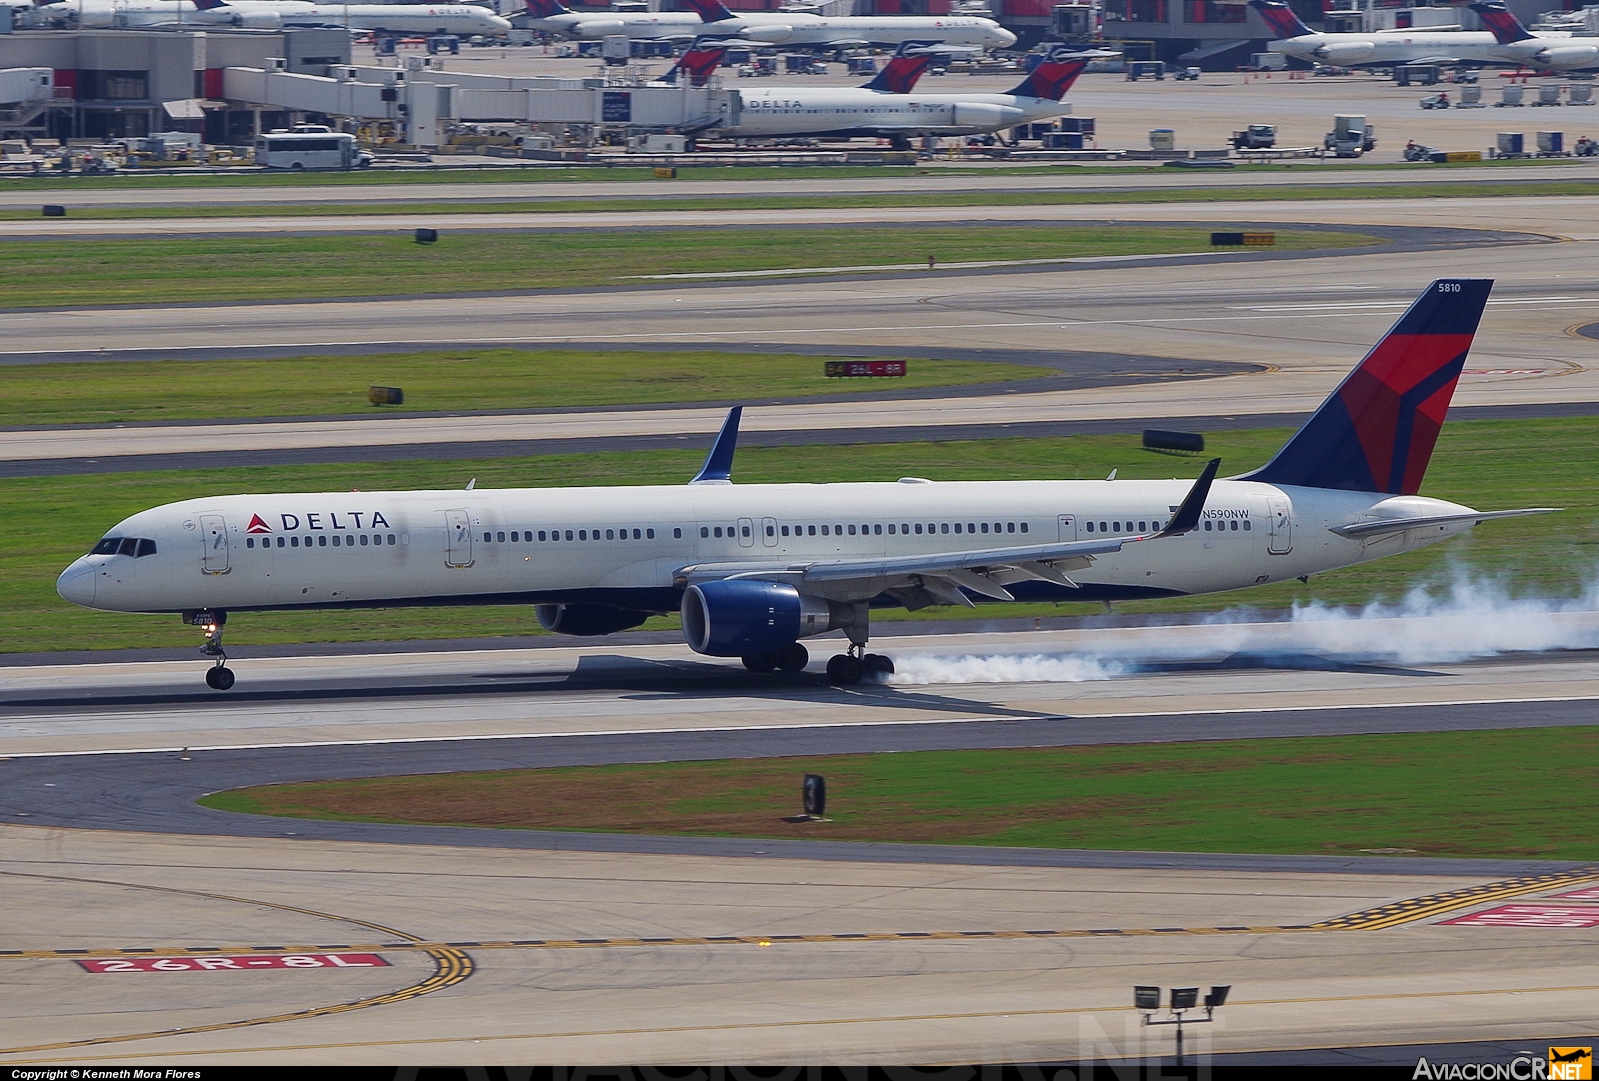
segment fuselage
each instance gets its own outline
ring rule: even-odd
[[[76,0],[59,0],[38,9],[45,17],[55,19],[70,18],[81,28],[157,27],[246,27],[256,29],[275,29],[282,25],[279,13],[270,5],[247,11],[226,7],[200,11],[190,0]]]
[[[504,603],[597,603],[638,611],[675,611],[695,565],[736,563],[767,571],[829,560],[909,556],[1112,538],[1129,542],[1070,571],[1072,587],[1035,579],[1008,586],[1017,599],[1065,601],[1139,598],[1224,591],[1321,572],[1422,546],[1464,532],[1470,522],[1391,533],[1365,542],[1328,531],[1361,520],[1455,513],[1466,508],[1422,497],[1297,488],[1246,481],[1216,481],[1197,529],[1180,537],[1134,542],[1164,527],[1192,484],[1176,481],[1057,481],[667,486],[241,495],[186,500],[138,513],[116,525],[95,550],[63,571],[58,588],[66,599],[101,610],[152,612]],[[889,604],[868,593],[834,599]]]
[[[1594,66],[1599,60],[1599,42],[1587,44],[1565,32],[1541,32],[1530,39],[1501,44],[1490,31],[1425,32],[1408,30],[1365,34],[1348,33],[1310,34],[1268,42],[1268,50],[1308,61],[1337,65],[1373,65],[1407,63],[1431,59],[1447,59],[1498,65],[1535,65],[1559,70]]]
[[[360,30],[426,34],[439,33],[463,35],[502,35],[512,27],[510,23],[487,7],[470,4],[337,4],[312,3],[307,0],[231,0],[225,7],[216,9],[212,14],[230,12],[275,14],[284,27],[334,26]]]
[[[815,88],[797,87],[739,88],[740,108],[737,125],[716,130],[735,137],[818,135],[955,135],[984,133],[1069,114],[1071,105],[1050,99],[1003,94],[965,93],[896,93],[861,88]]]
[[[1003,48],[1015,43],[1016,36],[991,19],[961,16],[823,17],[801,13],[758,13],[707,23],[693,12],[610,13],[590,15],[568,12],[527,20],[527,27],[583,40],[619,35],[640,39],[705,35],[736,37],[779,45],[821,45],[849,41],[896,45],[904,41],[928,39],[955,45]]]

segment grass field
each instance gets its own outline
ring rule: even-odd
[[[704,229],[664,231],[636,229],[442,235],[437,244],[421,245],[397,235],[285,236],[122,240],[9,244],[0,266],[0,296],[7,307],[428,294],[577,287],[624,283],[641,275],[917,263],[933,255],[941,262],[1172,253],[1210,250],[1208,229],[1162,226],[1091,226],[1046,230],[1025,226],[972,225],[939,227]],[[1379,242],[1358,233],[1279,231],[1277,247],[1285,249],[1336,248]]]
[[[463,773],[270,786],[207,795],[200,803],[228,811],[347,821],[424,823],[512,828],[1094,849],[1348,855],[1371,849],[1406,849],[1425,856],[1599,860],[1599,728],[1551,729],[1279,739],[1073,748],[926,752]],[[799,812],[801,776],[810,771],[827,777],[829,822],[792,824],[781,819]]]
[[[400,386],[405,392],[404,406],[382,408],[382,413],[538,408],[755,399],[869,392],[882,389],[881,380],[826,379],[823,357],[785,354],[739,354],[689,350],[665,352],[462,349],[458,351],[227,361],[227,379],[193,378],[210,362],[176,361],[24,365],[4,368],[5,394],[0,397],[0,425],[46,425],[164,420],[303,416],[378,412],[367,400],[369,384]],[[1006,364],[912,359],[906,377],[893,379],[893,390],[1034,378],[1050,374],[1048,369]],[[85,388],[115,386],[114,393],[85,393]]]
[[[55,596],[55,575],[123,516],[161,503],[210,493],[459,488],[475,476],[479,487],[649,483],[680,484],[695,473],[705,452],[699,447],[677,451],[444,462],[414,462],[195,470],[0,480],[0,606],[8,615],[0,629],[0,651],[194,645],[199,635],[170,616],[119,615],[79,609]],[[1486,509],[1562,505],[1567,513],[1486,524],[1455,542],[1298,582],[1274,584],[1234,593],[1117,605],[1118,612],[1211,611],[1239,604],[1276,608],[1316,599],[1345,605],[1398,597],[1419,582],[1446,578],[1457,563],[1506,580],[1511,587],[1571,597],[1593,576],[1599,554],[1598,427],[1591,419],[1453,422],[1444,429],[1422,492]],[[883,445],[741,448],[734,477],[740,482],[891,480],[909,474],[944,480],[1102,478],[1114,467],[1122,478],[1193,477],[1200,463],[1149,454],[1132,435]],[[401,609],[347,612],[239,614],[228,625],[229,642],[243,653],[253,644],[536,634],[536,623],[527,608]],[[1211,433],[1207,451],[1224,457],[1224,475],[1240,472],[1264,462],[1290,434],[1282,429]],[[988,616],[1090,614],[1097,605],[983,605]],[[967,609],[931,609],[915,618],[970,617]],[[646,626],[673,625],[661,616]]]

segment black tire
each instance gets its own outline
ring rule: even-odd
[[[827,674],[830,681],[836,685],[847,686],[859,683],[864,676],[864,667],[860,661],[850,655],[842,654],[831,657],[827,664]]]
[[[779,665],[778,653],[770,652],[756,655],[743,657],[742,662],[745,667],[752,672],[765,674],[776,671]]]
[[[231,689],[235,682],[235,674],[225,666],[217,666],[209,669],[206,673],[205,680],[208,686],[214,690],[223,691]]]
[[[777,667],[784,672],[795,673],[802,671],[808,664],[810,659],[807,647],[795,641],[777,652]]]
[[[864,658],[866,673],[871,676],[883,676],[895,674],[895,667],[892,659],[883,655],[869,654]]]

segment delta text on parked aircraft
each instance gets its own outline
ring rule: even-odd
[[[1016,36],[991,19],[968,16],[862,16],[826,17],[800,12],[732,13],[718,0],[687,0],[694,10],[677,12],[613,12],[591,15],[571,11],[556,0],[526,0],[529,28],[587,40],[622,34],[630,38],[689,38],[709,34],[742,38],[788,47],[839,48],[871,44],[894,45],[909,39],[936,39],[947,43],[1005,49],[1016,42]]]
[[[1414,549],[1457,535],[1483,520],[1543,512],[1546,508],[1486,512],[1417,494],[1492,284],[1488,280],[1448,279],[1434,282],[1270,462],[1247,475],[1214,482],[1220,459],[1211,460],[1196,481],[1059,481],[731,484],[739,408],[732,410],[699,475],[687,485],[239,495],[196,498],[137,513],[120,523],[59,576],[59,595],[79,605],[120,612],[174,613],[205,630],[212,688],[232,687],[221,639],[228,613],[276,610],[531,603],[542,627],[588,637],[637,627],[652,613],[680,611],[687,643],[702,655],[739,658],[754,672],[799,671],[810,659],[801,639],[842,629],[850,645],[826,664],[829,678],[844,685],[893,668],[888,658],[865,652],[872,608],[973,605],[975,600],[1115,600],[1209,593],[1311,575]]]
[[[1249,0],[1279,36],[1268,44],[1268,50],[1311,62],[1343,66],[1386,66],[1411,63],[1457,63],[1510,66],[1534,66],[1563,70],[1593,66],[1599,59],[1599,49],[1589,45],[1565,45],[1571,36],[1565,32],[1547,32],[1547,39],[1534,36],[1501,4],[1472,4],[1492,31],[1395,30],[1370,33],[1316,33],[1303,24],[1283,0]]]
[[[1106,53],[1077,51],[1069,46],[1056,46],[1012,91],[1001,95],[977,92],[917,93],[912,89],[928,60],[909,55],[927,43],[906,42],[897,56],[874,79],[860,87],[771,86],[736,90],[736,110],[709,130],[738,139],[801,136],[889,138],[897,145],[906,145],[911,137],[980,134],[1053,118],[1072,111],[1061,98],[1093,58]],[[678,65],[702,81],[728,47],[724,40],[700,38]]]
[[[313,3],[308,0],[193,0],[198,8],[222,15],[232,11],[247,20],[254,17],[275,16],[284,28],[334,27],[382,33],[407,34],[502,35],[511,29],[511,23],[485,6],[469,4],[403,4],[369,3],[365,4]]]

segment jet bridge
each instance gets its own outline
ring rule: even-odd
[[[406,125],[410,144],[435,148],[444,142],[445,129],[453,122],[509,121],[536,124],[565,124],[597,128],[670,130],[685,134],[737,123],[738,93],[711,87],[653,85],[635,80],[528,78],[471,74],[427,68],[332,66],[328,76],[301,75],[279,70],[233,67],[224,69],[223,88],[225,98],[253,107],[310,112],[351,119],[396,121]]]

